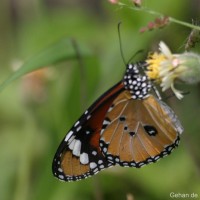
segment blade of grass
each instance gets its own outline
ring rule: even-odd
[[[41,68],[60,62],[75,59],[77,59],[77,54],[76,49],[75,49],[71,38],[64,38],[51,46],[45,49],[30,59],[26,62],[16,71],[9,76],[4,82],[0,84],[0,92],[13,81],[28,73]],[[86,48],[81,49],[82,57],[91,55],[88,50]]]

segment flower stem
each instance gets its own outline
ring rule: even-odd
[[[125,7],[132,10],[136,11],[140,11],[148,13],[152,15],[159,16],[164,16],[163,14],[150,9],[145,7],[136,7],[130,6],[121,2],[118,2],[118,5],[122,7]],[[174,23],[188,27],[192,29],[200,30],[200,26],[199,26],[189,23],[176,19],[172,17],[169,17],[169,21]]]
[[[200,27],[196,25],[189,23],[179,20],[175,19],[176,18],[169,17],[169,19],[171,22],[179,24],[193,29],[200,30]]]

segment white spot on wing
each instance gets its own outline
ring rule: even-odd
[[[108,112],[111,112],[112,111],[114,106],[113,105],[109,107],[111,108],[108,109]]]
[[[100,133],[100,135],[102,135],[105,129],[102,129]]]
[[[103,149],[103,152],[107,152],[107,148],[105,146]]]
[[[78,133],[80,131],[81,127],[80,125],[76,130]]]
[[[81,145],[81,141],[80,140],[76,140],[74,146],[73,151],[73,155],[78,156],[80,156]]]
[[[105,119],[103,122],[103,125],[107,125],[110,124],[110,121],[109,121]]]
[[[80,156],[80,160],[81,164],[88,164],[89,160],[88,155],[87,153],[82,153]]]
[[[86,115],[88,112],[88,110],[86,110],[84,114]]]
[[[76,140],[75,139],[73,140],[72,141],[69,146],[69,149],[73,150],[74,148],[74,147]]]
[[[97,151],[92,151],[92,153],[94,156],[97,155]]]
[[[104,165],[100,165],[101,170],[102,169],[105,168]]]
[[[90,134],[90,130],[89,132],[87,129],[86,134]]]
[[[77,121],[74,126],[75,127],[81,122]]]
[[[88,115],[87,118],[88,121],[91,117],[91,115]]]
[[[73,136],[68,140],[68,144],[69,144],[74,140],[75,136]]]
[[[68,141],[68,140],[71,136],[73,133],[73,131],[71,131],[66,135],[65,140],[65,142]]]
[[[100,160],[99,159],[98,164],[102,164],[103,162],[104,161]]]
[[[64,176],[62,175],[57,176],[62,180],[64,179]]]
[[[59,173],[60,172],[64,172],[63,171],[61,168],[58,168]]]
[[[90,168],[93,169],[97,167],[97,164],[95,162],[91,162],[90,164]]]
[[[94,172],[93,170],[94,174],[95,174],[99,171],[97,167],[95,170],[94,168]]]

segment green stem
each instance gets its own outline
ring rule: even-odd
[[[118,5],[122,7],[125,7],[132,10],[136,11],[140,11],[148,13],[152,15],[159,16],[163,16],[163,14],[147,8],[145,7],[135,7],[127,5],[121,2],[118,2]],[[172,17],[169,17],[169,21],[174,23],[188,27],[192,29],[200,30],[200,27],[196,25],[189,23],[176,19]]]
[[[193,29],[200,30],[200,27],[193,24],[192,24],[182,21],[176,19],[171,17],[169,17],[169,19],[171,22],[179,24]]]

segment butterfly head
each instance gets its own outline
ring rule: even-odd
[[[133,99],[144,99],[149,96],[148,95],[150,91],[152,86],[147,76],[141,74],[139,69],[141,64],[142,63],[138,63],[134,64],[128,64],[126,70],[123,80],[123,83],[125,87],[125,89],[129,90],[131,94]]]

